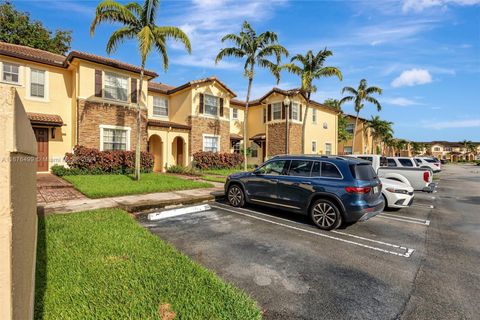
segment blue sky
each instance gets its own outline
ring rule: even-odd
[[[220,39],[225,34],[239,31],[242,22],[247,19],[258,32],[269,30],[277,32],[281,43],[293,54],[304,53],[310,49],[316,51],[327,47],[335,53],[325,64],[340,67],[344,76],[343,82],[333,78],[316,81],[318,92],[313,95],[318,102],[328,98],[341,98],[341,89],[345,86],[357,86],[360,79],[365,78],[369,84],[382,87],[385,93],[378,98],[384,107],[380,113],[368,104],[360,115],[367,118],[378,114],[381,118],[394,122],[395,136],[418,141],[441,140],[459,141],[464,139],[480,141],[480,104],[478,96],[480,89],[480,0],[401,0],[307,1],[285,0],[274,1],[184,0],[166,0],[161,2],[158,25],[172,25],[180,27],[189,35],[192,43],[192,55],[188,55],[173,41],[169,46],[170,66],[166,73],[161,70],[161,58],[153,53],[148,62],[148,68],[155,70],[161,75],[155,80],[176,86],[194,79],[215,75],[225,82],[241,99],[245,98],[247,81],[243,76],[241,60],[230,59],[215,66],[214,59],[222,45]],[[73,30],[72,49],[85,51],[106,56],[105,45],[109,35],[117,26],[101,25],[93,38],[88,34],[97,1],[12,1],[19,9],[30,12],[33,18],[41,20],[51,29],[60,28]],[[258,97],[275,85],[274,77],[259,69],[254,80],[253,97]],[[111,56],[138,65],[135,42],[126,42]],[[279,88],[299,87],[299,79],[296,77],[283,72]],[[344,111],[351,113],[354,107],[345,104]]]

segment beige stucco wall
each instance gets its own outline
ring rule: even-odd
[[[313,154],[312,149],[312,141],[317,141],[317,150],[316,154],[325,154],[326,143],[331,143],[331,154],[334,155],[338,153],[338,138],[337,119],[338,117],[337,112],[332,111],[320,107],[312,106],[308,109],[305,136],[305,147],[304,154]],[[316,123],[313,123],[313,109],[317,109],[317,119]]]
[[[0,155],[2,162],[0,169],[0,225],[0,319],[33,319],[35,261],[37,229],[36,200],[36,141],[28,119],[21,103],[21,98],[16,94],[15,89],[0,84],[0,120],[2,124],[0,128]]]
[[[63,164],[64,153],[72,150],[74,143],[74,137],[75,129],[73,119],[74,113],[72,108],[74,99],[73,90],[73,74],[71,70],[8,57],[0,55],[0,61],[10,62],[20,66],[19,75],[19,85],[7,84],[16,88],[19,97],[24,107],[26,112],[31,112],[38,113],[59,115],[62,119],[65,125],[55,129],[55,137],[54,139],[51,130],[49,130],[49,168],[55,164]],[[35,98],[29,97],[30,71],[33,68],[46,71],[45,99]]]
[[[155,140],[153,148],[149,150],[154,156],[154,165],[156,170],[160,169],[161,172],[164,172],[166,168],[176,164],[176,144],[174,144],[174,140],[177,136],[183,139],[184,152],[183,153],[183,165],[186,166],[190,165],[189,148],[188,141],[189,143],[189,132],[172,129],[163,128],[149,127],[148,132],[149,141],[153,141],[149,139],[154,135],[156,135],[161,139],[161,143],[157,144]],[[158,161],[161,161],[161,165],[158,164]],[[152,146],[150,143],[150,149]]]

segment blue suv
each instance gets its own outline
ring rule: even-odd
[[[285,156],[275,156],[253,171],[233,174],[228,177],[225,184],[225,193],[230,204],[235,207],[242,207],[246,202],[284,209],[295,212],[309,215],[316,226],[324,230],[331,230],[337,228],[344,222],[354,222],[368,219],[380,213],[384,207],[384,203],[381,191],[382,185],[371,165],[368,161],[353,158],[333,156]]]

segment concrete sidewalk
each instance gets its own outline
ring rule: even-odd
[[[43,203],[38,205],[37,210],[40,215],[45,215],[57,213],[68,213],[105,208],[119,208],[131,212],[137,212],[155,208],[161,208],[172,205],[189,204],[198,202],[214,200],[216,197],[220,197],[224,195],[223,184],[213,184],[216,186],[212,188],[197,189],[177,191],[145,194],[96,199],[76,199],[65,201],[60,201],[48,203]]]

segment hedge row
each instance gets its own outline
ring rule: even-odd
[[[203,152],[197,152],[193,154],[194,165],[198,168],[203,169],[217,169],[234,168],[240,166],[244,161],[244,156],[238,153],[225,153]]]
[[[69,168],[66,168],[62,166],[56,166],[52,167],[52,172],[57,175],[76,174],[129,174],[134,172],[135,164],[135,151],[122,151],[118,150],[112,151],[100,151],[97,149],[91,148],[87,148],[83,146],[76,146],[73,151],[73,153],[66,153],[65,160]],[[147,152],[141,152],[141,172],[151,172],[153,168],[153,155]]]

